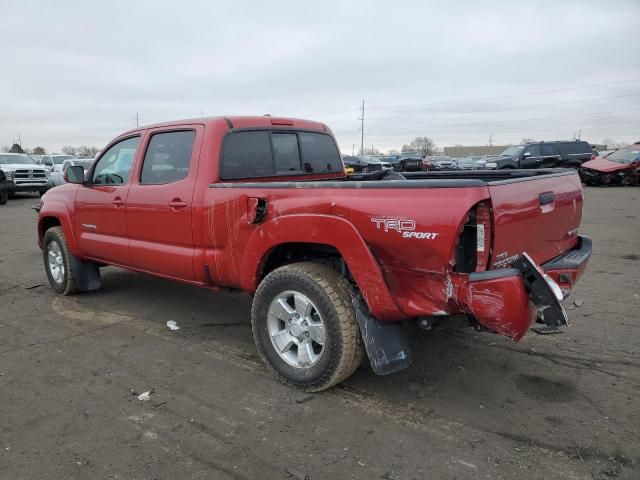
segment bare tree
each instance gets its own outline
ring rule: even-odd
[[[77,150],[77,154],[80,156],[85,157],[89,157],[93,158],[98,153],[99,149],[95,146],[91,146],[81,145]]]
[[[431,155],[435,152],[435,144],[433,140],[428,137],[425,136],[421,137],[417,137],[409,144],[410,150],[408,151],[415,151],[419,152],[422,157],[426,156]],[[404,145],[402,150],[404,150]]]
[[[10,153],[25,153],[21,146],[17,143],[14,143],[10,149],[9,150]]]
[[[526,137],[522,139],[521,142],[523,144],[536,142],[536,140],[532,138],[528,137]]]
[[[40,146],[36,146],[33,150],[33,154],[36,155],[44,155],[46,154],[46,150],[45,148]]]
[[[399,151],[395,149],[390,149],[388,152],[389,155],[400,155],[400,151]]]
[[[0,150],[3,153],[8,153],[9,151],[9,147],[5,146],[3,146]]]
[[[75,147],[68,145],[67,146],[63,146],[61,150],[63,154],[70,155],[76,155],[77,150]]]

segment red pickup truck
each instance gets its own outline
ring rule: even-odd
[[[379,172],[346,177],[334,137],[326,125],[312,121],[262,116],[210,118],[166,123],[130,130],[108,144],[86,175],[80,167],[69,167],[65,173],[68,183],[44,194],[38,213],[38,237],[49,282],[54,290],[63,295],[100,288],[100,266],[112,265],[212,289],[236,289],[253,293],[252,328],[258,351],[271,371],[284,382],[313,392],[328,388],[352,375],[366,353],[376,374],[387,374],[410,365],[410,348],[403,322],[416,321],[422,326],[454,314],[465,314],[474,326],[520,340],[536,320],[556,328],[568,322],[560,302],[584,271],[591,252],[591,240],[578,234],[583,201],[580,179],[574,170],[454,172]]]

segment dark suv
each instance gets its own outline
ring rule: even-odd
[[[518,168],[522,169],[553,168],[557,167],[566,168],[579,168],[583,163],[592,159],[593,155],[592,149],[589,143],[579,140],[572,141],[560,141],[538,142],[511,146],[501,153],[500,156],[487,162],[484,168],[493,169]]]

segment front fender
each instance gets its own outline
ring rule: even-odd
[[[38,243],[41,249],[48,219],[53,218],[57,220],[63,230],[69,250],[76,256],[78,256],[78,251],[76,238],[73,226],[73,221],[70,212],[64,203],[56,200],[48,200],[42,206],[38,214]]]
[[[398,309],[385,282],[380,268],[364,240],[352,224],[343,218],[325,215],[299,214],[275,218],[261,225],[254,230],[247,243],[241,266],[241,285],[243,289],[252,292],[257,288],[260,265],[271,250],[279,245],[287,243],[309,243],[322,244],[334,247],[340,252],[359,288],[373,316],[379,320],[400,320],[405,317]]]

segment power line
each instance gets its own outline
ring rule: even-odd
[[[419,112],[410,113],[403,115],[399,115],[379,117],[370,117],[369,120],[378,120],[387,119],[404,118],[408,115],[426,115],[430,116],[447,115],[455,115],[483,113],[498,111],[513,110],[555,106],[562,105],[586,103],[586,102],[622,98],[635,97],[640,96],[640,93],[629,94],[601,97],[597,97],[579,100],[575,100],[542,104],[529,105],[505,107],[501,107],[490,109],[465,111],[461,112],[435,112],[431,113]],[[332,124],[353,121],[351,120],[337,120],[339,121],[331,122]]]
[[[598,115],[602,115],[616,113],[620,113],[640,110],[640,108],[635,108],[631,109],[615,110],[610,111],[582,113],[541,117],[522,119],[518,119],[499,121],[489,121],[461,124],[419,125],[407,127],[392,127],[391,130],[404,130],[426,129],[440,127],[453,127],[474,126],[492,124],[516,123],[521,122],[566,118],[579,116]],[[349,132],[354,130],[336,130],[339,132]],[[378,129],[379,130],[388,131],[391,129],[388,128]],[[373,130],[374,132],[378,130],[374,129]]]
[[[374,107],[369,107],[371,110],[397,108],[406,108],[424,106],[429,106],[454,103],[468,103],[472,102],[516,97],[538,95],[592,88],[604,86],[608,86],[640,82],[640,78],[636,78],[628,80],[616,82],[610,82],[598,84],[593,84],[581,86],[565,88],[534,92],[486,97],[482,97],[459,100],[453,100],[433,102],[429,103],[417,104],[391,105]]]

